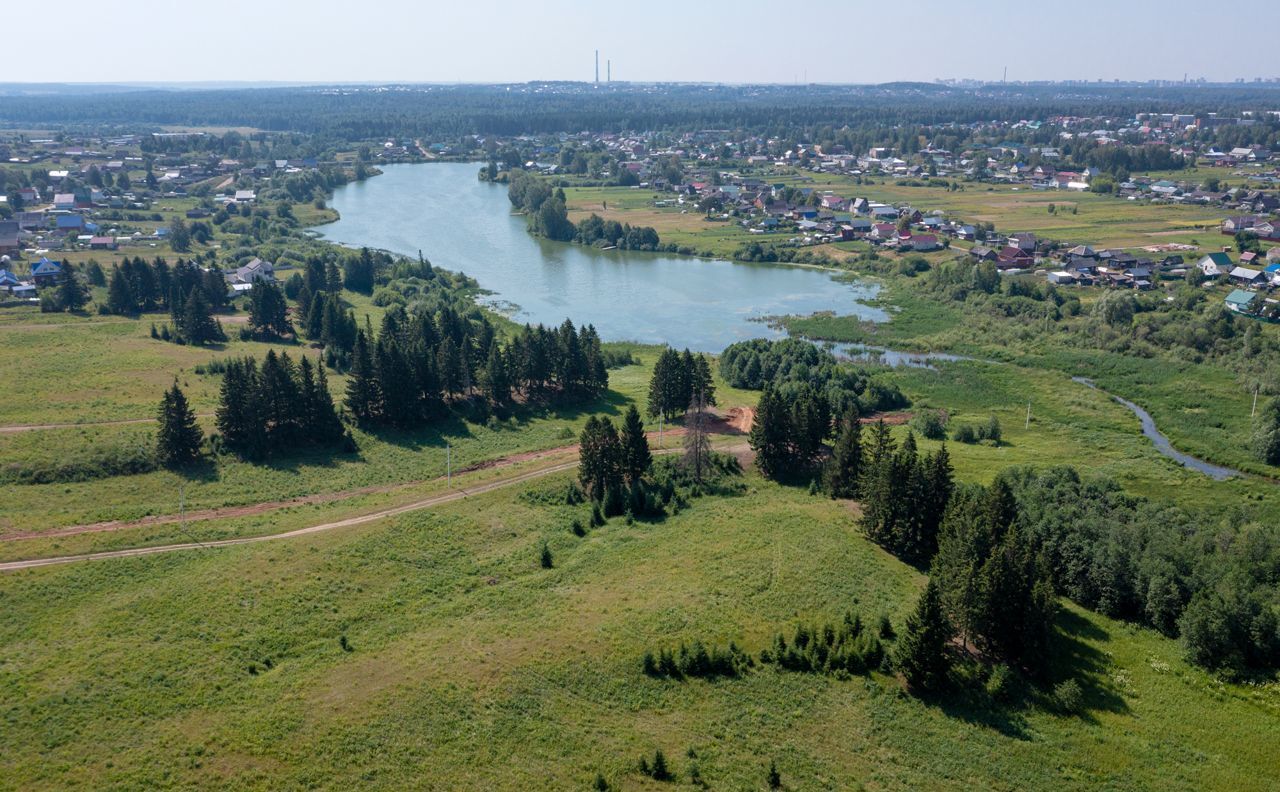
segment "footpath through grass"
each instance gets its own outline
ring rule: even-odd
[[[994,710],[970,703],[939,707],[907,696],[884,674],[840,679],[759,669],[738,680],[673,682],[646,678],[639,667],[642,652],[697,639],[759,651],[775,630],[838,617],[851,607],[870,620],[884,613],[900,626],[924,579],[860,538],[844,505],[749,477],[743,495],[704,499],[660,524],[611,522],[577,539],[567,526],[586,507],[538,506],[538,493],[564,488],[565,476],[528,485],[533,498],[506,491],[346,531],[278,543],[35,570],[0,577],[0,681],[7,741],[0,763],[5,786],[27,789],[162,787],[236,789],[297,787],[585,789],[599,771],[618,789],[651,788],[635,769],[637,758],[662,748],[685,789],[693,762],[711,788],[761,788],[771,759],[790,789],[1038,789],[1267,790],[1274,781],[1274,750],[1280,739],[1277,690],[1222,685],[1181,662],[1175,642],[1068,607],[1061,621],[1060,671],[1076,670],[1085,681],[1087,714],[1067,718],[1038,709]],[[553,570],[541,569],[536,558],[544,540],[556,558]]]

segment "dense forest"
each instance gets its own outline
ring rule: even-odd
[[[184,91],[146,90],[25,95],[17,90],[5,97],[4,119],[15,124],[52,123],[69,127],[104,123],[115,125],[245,125],[265,130],[303,132],[352,139],[404,136],[518,135],[589,129],[601,131],[733,128],[775,135],[802,128],[985,123],[993,118],[1044,119],[1054,116],[1129,116],[1138,112],[1186,112],[1188,108],[1226,113],[1274,106],[1277,89],[1267,84],[1220,87],[1173,86],[1159,87],[1085,85],[1069,86],[988,85],[971,89],[913,82],[872,86],[785,86],[669,85],[655,91],[653,86],[618,83],[595,87],[580,83],[537,83],[512,85],[404,85],[377,89],[309,87]]]

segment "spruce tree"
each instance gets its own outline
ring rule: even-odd
[[[310,340],[318,342],[322,340],[325,314],[325,310],[329,302],[327,292],[318,292],[313,296],[306,312],[301,315],[306,319],[299,318],[305,323],[306,335]]]
[[[707,358],[702,353],[693,357],[694,366],[691,375],[691,395],[701,393],[707,406],[713,406],[717,404],[715,396],[715,385]]]
[[[137,313],[139,308],[128,279],[119,266],[112,269],[108,289],[107,308],[111,313],[119,315],[128,315]]]
[[[690,350],[686,348],[679,357],[679,363],[677,367],[677,380],[672,386],[672,392],[670,398],[674,400],[677,409],[686,409],[694,397],[694,376],[696,365]]]
[[[780,789],[782,786],[782,781],[780,773],[774,760],[771,760],[767,775],[767,783],[770,789]]]
[[[328,292],[335,295],[340,293],[342,289],[343,281],[342,275],[336,264],[332,260],[325,265],[325,287]]]
[[[351,359],[348,382],[346,387],[345,402],[348,409],[358,422],[364,423],[372,420],[380,414],[380,401],[378,397],[372,357],[369,347],[369,338],[362,329],[357,333],[356,340]]]
[[[580,455],[579,478],[583,488],[593,500],[604,501],[611,490],[621,493],[622,477],[622,447],[615,428],[609,419],[600,419],[592,416],[588,421],[580,437]]]
[[[319,363],[315,366],[316,376],[313,396],[310,401],[314,405],[311,431],[319,444],[332,444],[343,438],[344,432],[342,423],[335,408],[329,389],[324,365]]]
[[[162,465],[175,468],[189,466],[200,459],[203,434],[183,393],[176,382],[163,396],[159,411],[159,427],[157,437],[157,458]]]
[[[824,486],[830,498],[857,498],[862,465],[861,423],[855,410],[850,411],[842,423],[840,432],[834,447],[832,455],[827,463],[824,478]]]
[[[938,451],[928,457],[925,464],[923,502],[921,506],[921,527],[920,544],[921,560],[928,560],[937,552],[939,532],[954,488],[953,473],[946,445],[944,441]]]
[[[268,451],[272,453],[298,446],[302,433],[301,421],[296,407],[302,400],[295,367],[287,353],[277,355],[274,349],[268,351],[261,366],[259,377],[260,406],[266,419],[266,442]]]
[[[510,396],[510,381],[508,376],[507,365],[501,349],[497,343],[493,343],[490,347],[486,363],[484,380],[485,392],[489,399],[496,404],[503,404],[507,402]]]
[[[629,408],[624,419],[621,435],[624,474],[628,482],[634,484],[648,471],[652,463],[652,456],[640,415],[633,403]]]
[[[69,262],[63,260],[58,277],[57,298],[58,306],[63,310],[71,312],[80,311],[89,300],[88,290],[80,281],[74,266]]]
[[[897,643],[895,654],[895,663],[912,689],[920,691],[937,691],[945,685],[950,664],[947,652],[947,644],[951,636],[951,631],[942,608],[941,597],[937,583],[930,580],[912,613],[908,615],[903,632]]]
[[[755,451],[757,468],[768,478],[776,478],[784,472],[792,459],[790,448],[790,426],[789,413],[779,394],[770,385],[766,385],[759,400],[749,437],[749,445]]]
[[[293,334],[294,329],[287,316],[287,303],[282,291],[273,284],[260,281],[254,283],[249,293],[249,325],[252,332],[256,334],[280,337]]]
[[[859,488],[863,509],[861,524],[868,537],[877,543],[886,544],[892,540],[893,525],[899,509],[895,498],[898,493],[895,484],[895,446],[888,426],[881,418],[874,426],[861,476]]]
[[[220,324],[211,316],[209,305],[202,290],[194,286],[184,302],[181,320],[179,326],[184,339],[189,343],[199,345],[226,340]]]

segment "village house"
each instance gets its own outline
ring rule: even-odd
[[[1215,252],[1205,256],[1197,262],[1196,266],[1205,277],[1215,278],[1230,272],[1233,267],[1232,261],[1227,253]]]
[[[1235,266],[1229,274],[1230,280],[1234,283],[1244,287],[1248,287],[1253,288],[1266,282],[1262,271],[1240,266]]]
[[[235,291],[242,291],[247,289],[234,289],[237,286],[251,287],[255,282],[275,282],[274,269],[272,264],[255,257],[248,263],[228,273],[227,278]]]
[[[31,269],[31,279],[36,286],[43,287],[53,285],[56,281],[57,277],[61,274],[61,265],[47,258],[42,257]]]
[[[1011,245],[1001,249],[997,255],[997,267],[1001,269],[1021,269],[1029,267],[1034,264],[1034,257],[1027,252],[1016,246]]]
[[[1227,296],[1224,301],[1227,308],[1235,312],[1245,314],[1252,314],[1254,305],[1259,297],[1258,293],[1239,289],[1235,289]]]

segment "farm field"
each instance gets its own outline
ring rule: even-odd
[[[425,512],[293,541],[34,570],[0,576],[0,638],[9,649],[0,665],[7,737],[1,765],[5,784],[26,789],[151,786],[232,789],[290,786],[585,788],[599,772],[617,789],[654,788],[635,768],[638,757],[663,749],[682,788],[689,788],[692,768],[713,788],[762,788],[767,764],[775,761],[788,789],[1268,789],[1280,720],[1276,688],[1226,685],[1184,664],[1174,641],[1067,606],[1060,619],[1054,675],[1077,672],[1085,682],[1087,711],[1079,717],[960,700],[941,706],[904,695],[897,680],[879,673],[842,679],[759,668],[736,680],[672,682],[647,678],[639,668],[643,652],[694,640],[737,643],[753,653],[796,623],[838,618],[847,610],[900,624],[924,578],[860,538],[845,505],[747,476],[741,494],[699,499],[678,515],[657,523],[612,521],[579,540],[565,526],[583,507],[537,505],[539,492],[562,490],[568,473],[513,491],[498,491]],[[540,569],[535,556],[544,541],[555,556],[554,569]]]

